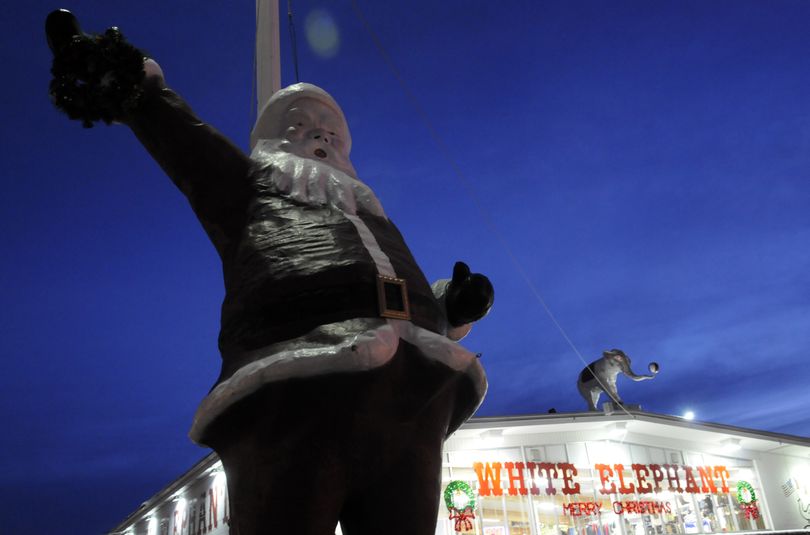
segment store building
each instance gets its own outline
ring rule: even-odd
[[[810,439],[701,422],[635,410],[613,412],[607,403],[605,412],[553,414],[471,419],[444,444],[443,489],[436,534],[451,535],[459,531],[479,535],[641,535],[767,531],[810,531]],[[225,475],[215,454],[211,454],[144,504],[112,530],[110,534],[153,535],[227,535],[229,511]],[[399,509],[396,514],[408,514],[407,507],[393,495],[388,503]]]

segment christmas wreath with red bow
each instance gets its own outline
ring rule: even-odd
[[[757,500],[755,492],[752,486],[747,481],[739,481],[737,484],[736,498],[747,519],[755,519],[759,518],[759,512],[757,504]]]
[[[475,505],[475,496],[473,490],[466,482],[456,480],[450,482],[445,489],[444,494],[445,505],[450,513],[449,519],[455,520],[454,530],[458,532],[465,531],[469,531],[473,529],[472,521],[475,517],[473,512]],[[466,500],[463,502],[456,502],[455,498],[457,494],[462,494]]]

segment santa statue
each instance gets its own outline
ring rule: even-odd
[[[184,194],[222,260],[225,289],[219,344],[222,360],[221,376],[199,407],[189,436],[196,442],[214,448],[224,464],[228,482],[232,534],[287,533],[332,534],[338,521],[346,535],[380,533],[422,535],[434,533],[439,502],[442,441],[477,410],[486,390],[486,377],[477,357],[456,343],[492,306],[493,290],[487,278],[456,262],[451,279],[429,285],[400,234],[369,187],[360,181],[350,159],[351,137],[342,110],[330,95],[314,85],[299,83],[278,91],[262,110],[251,137],[252,152],[249,157],[216,130],[199,119],[176,93],[166,86],[159,66],[123,40],[115,27],[98,37],[84,34],[69,11],[51,13],[45,27],[54,58],[51,94],[57,106],[88,125],[97,120],[125,123]]]

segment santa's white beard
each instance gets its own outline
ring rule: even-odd
[[[274,187],[278,194],[304,204],[319,206],[327,205],[352,215],[357,214],[358,210],[374,215],[386,217],[382,206],[371,189],[362,182],[325,162],[299,156],[286,151],[289,141],[277,140],[259,140],[250,157],[260,164],[260,172],[269,174],[263,181]]]

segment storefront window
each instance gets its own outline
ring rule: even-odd
[[[761,487],[751,462],[746,460],[728,459],[730,497],[732,517],[741,531],[754,530],[765,530],[762,505],[759,500],[762,495]],[[757,499],[752,506],[747,507],[738,500],[738,485],[747,483],[753,490],[753,497]]]
[[[520,489],[528,489],[531,485],[531,481],[526,481],[524,472],[517,469],[516,464],[525,462],[520,448],[495,448],[450,452],[446,454],[446,468],[449,480],[459,480],[469,484],[476,494],[477,504],[474,512],[473,529],[469,532],[478,535],[532,535],[531,526],[531,515],[528,491],[522,496]],[[445,533],[455,533],[455,521],[444,516],[441,521]],[[480,468],[482,477],[489,487],[482,490],[479,475],[474,468],[475,463],[487,463],[486,468]],[[514,488],[515,496],[509,493],[510,486]]]
[[[481,527],[481,532],[485,535],[507,535],[507,516],[503,500],[503,496],[493,496],[491,497],[482,497],[479,507],[479,520]]]
[[[533,507],[537,532],[544,535],[576,534],[578,526],[566,512],[570,507],[571,500],[557,489],[555,493],[549,494],[546,490],[549,484],[548,473],[538,470],[533,483],[539,490],[537,495],[531,496]],[[530,447],[526,449],[526,461],[536,463],[555,463],[568,461],[564,445],[548,445],[542,446]]]
[[[507,515],[508,531],[509,535],[531,535],[530,521],[529,516],[529,498],[526,496],[505,496],[505,508]]]
[[[658,448],[612,440],[459,451],[446,453],[444,481],[461,480],[469,484],[477,496],[474,526],[469,532],[478,535],[669,535],[723,533],[766,529],[759,481],[751,461],[707,454]],[[741,482],[750,487],[757,499],[746,498],[741,505],[737,496],[737,485]],[[441,514],[438,533],[455,534],[454,522]],[[490,486],[497,484],[502,492],[498,494],[482,489],[482,481]],[[714,473],[715,468],[729,472],[721,477]],[[722,492],[724,481],[729,492]],[[479,464],[479,474],[472,466]]]

